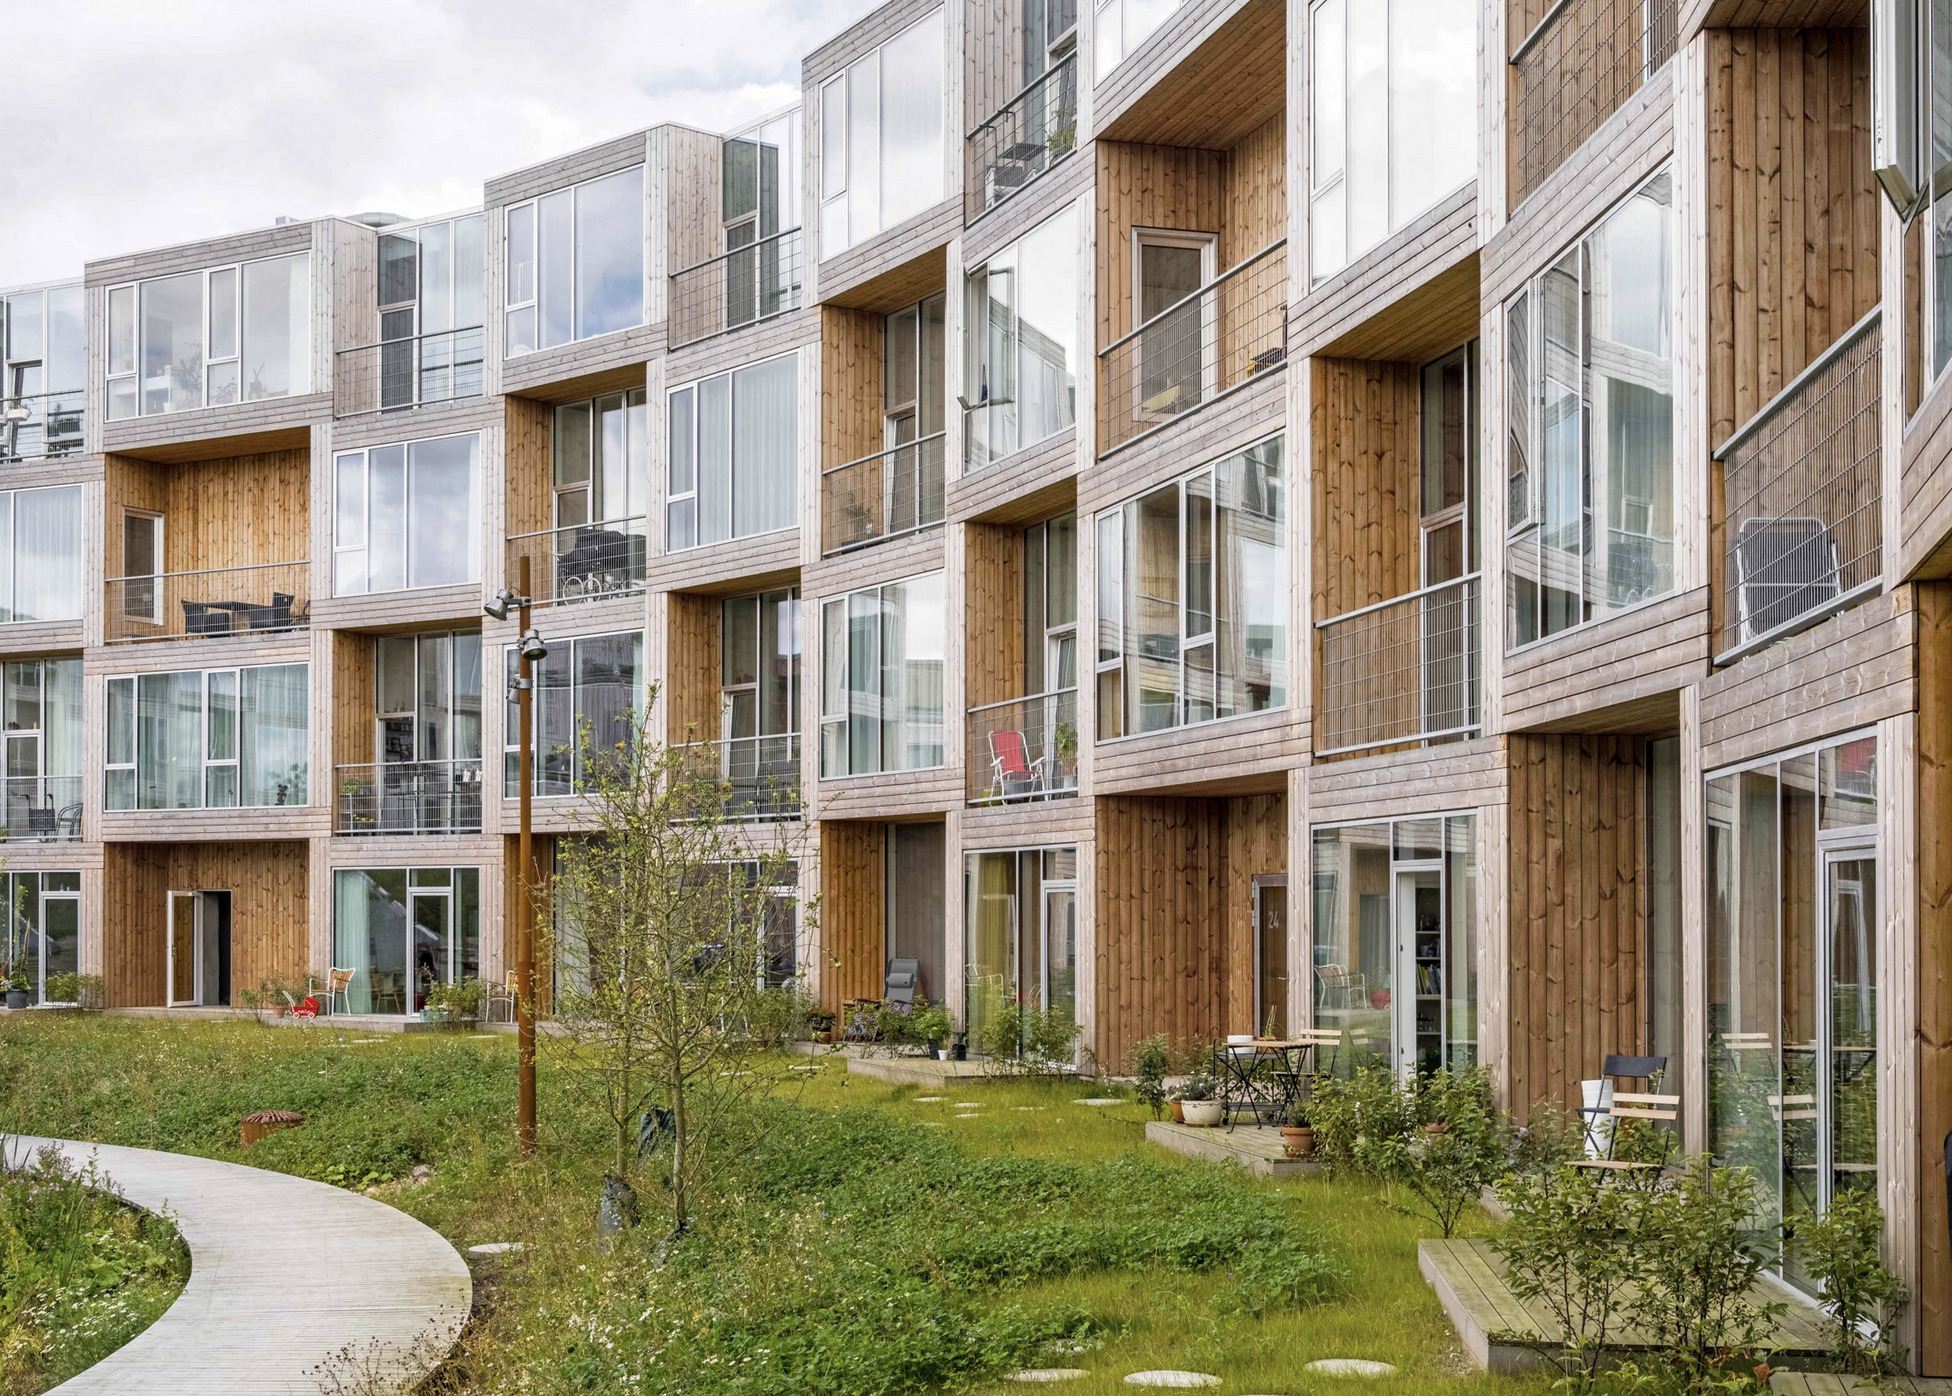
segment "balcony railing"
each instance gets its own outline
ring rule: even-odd
[[[342,834],[434,834],[479,832],[482,828],[482,760],[476,758],[465,760],[423,761],[339,766],[335,767],[335,829]]]
[[[1101,456],[1212,402],[1286,362],[1287,250],[1284,237],[1152,318],[1100,352],[1102,386],[1100,452]]]
[[[1880,315],[1874,309],[1798,376],[1714,454],[1724,468],[1727,599],[1720,662],[1726,662],[1878,591],[1882,578]]]
[[[520,558],[530,557],[534,604],[543,605],[610,598],[640,592],[645,585],[647,550],[647,514],[511,536],[507,539],[505,577],[512,579],[518,575]]]
[[[81,836],[82,812],[82,778],[78,775],[64,776],[5,777],[5,821],[3,837],[8,840],[49,842],[78,840]]]
[[[0,398],[0,463],[51,458],[81,451],[85,391],[77,389],[63,392],[18,395]]]
[[[1322,706],[1316,721],[1316,750],[1321,754],[1352,752],[1409,742],[1461,736],[1478,730],[1481,638],[1479,574],[1472,574],[1317,622],[1321,646]]]
[[[759,821],[798,818],[802,811],[801,746],[799,733],[788,733],[690,744],[683,748],[696,771],[715,776],[725,791],[727,817],[736,820]]]
[[[673,349],[800,309],[803,293],[802,236],[797,227],[730,251],[671,275],[668,312],[668,343]]]
[[[1077,148],[1077,60],[1074,53],[1032,82],[967,136],[966,217],[971,220],[1020,192]]]
[[[110,578],[105,583],[104,636],[109,641],[219,636],[239,633],[280,631],[309,626],[310,562],[296,561],[189,572]]]
[[[1524,200],[1674,55],[1677,41],[1679,0],[1558,0],[1508,60],[1514,71],[1510,120],[1510,204],[1515,207]]]
[[[940,524],[945,516],[945,433],[938,433],[823,471],[823,554],[830,555]]]
[[[343,418],[481,396],[483,389],[484,330],[476,326],[392,340],[341,350],[334,358],[334,416]]]
[[[1068,688],[968,709],[967,720],[967,799],[970,804],[988,805],[1073,796],[1077,793],[1079,737],[1076,688]]]

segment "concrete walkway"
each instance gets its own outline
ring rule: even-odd
[[[384,1203],[330,1185],[245,1166],[152,1150],[0,1135],[10,1162],[54,1142],[78,1167],[94,1157],[98,1168],[129,1202],[171,1216],[192,1252],[191,1275],[181,1296],[159,1320],[110,1357],[54,1390],[61,1396],[216,1396],[220,1393],[319,1393],[323,1363],[347,1390],[409,1390],[443,1358],[469,1312],[473,1284],[466,1263],[438,1233]]]

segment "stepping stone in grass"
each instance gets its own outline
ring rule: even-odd
[[[468,1040],[491,1040],[500,1035],[498,1034],[470,1034]]]
[[[1049,1109],[1049,1107],[1037,1106],[1017,1106],[1012,1109],[1022,1112],[1031,1112],[1044,1111]]]
[[[958,1114],[952,1118],[962,1120],[980,1118],[980,1114],[973,1112]]]
[[[503,1242],[477,1244],[468,1248],[469,1254],[483,1257],[500,1255],[505,1253],[518,1252],[523,1249],[523,1243]]]
[[[823,1068],[819,1065],[795,1065],[789,1069],[800,1072],[820,1072]]]
[[[914,1103],[938,1103],[946,1099],[941,1096],[928,1096],[926,1097],[914,1097]]]
[[[977,1102],[955,1102],[955,1108],[960,1109],[968,1109],[972,1110],[981,1108],[981,1103]]]
[[[1088,1370],[1071,1368],[1046,1368],[1044,1369],[1025,1369],[1006,1375],[1005,1380],[1014,1382],[1035,1383],[1059,1382],[1083,1378],[1089,1375]]]
[[[1172,1388],[1197,1388],[1219,1386],[1222,1380],[1216,1375],[1176,1370],[1151,1370],[1129,1374],[1124,1379],[1124,1383],[1138,1386]]]
[[[947,1127],[941,1121],[927,1121],[922,1123],[924,1127],[935,1127],[940,1128]]]
[[[1076,1100],[1073,1104],[1096,1107],[1119,1105],[1125,1103],[1122,1099],[1114,1098],[1085,1098]]]
[[[1306,1364],[1303,1370],[1326,1375],[1339,1376],[1381,1377],[1393,1375],[1397,1369],[1391,1364],[1363,1359],[1333,1358],[1317,1360]]]

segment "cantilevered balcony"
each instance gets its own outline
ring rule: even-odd
[[[529,557],[534,604],[541,605],[605,599],[641,592],[646,581],[648,515],[637,515],[510,536],[506,544],[506,578],[517,578],[521,557]]]
[[[65,392],[26,393],[0,398],[0,463],[40,460],[74,454],[83,448],[82,428],[85,394],[80,388]]]
[[[1480,721],[1480,576],[1472,574],[1319,621],[1321,696],[1315,723],[1317,754],[1353,753],[1414,742],[1461,737],[1477,732]]]
[[[823,471],[823,554],[831,555],[941,524],[945,516],[944,433],[938,433]]]
[[[197,571],[107,578],[104,599],[104,637],[107,642],[222,636],[240,633],[285,631],[309,626],[311,564],[302,560]]]
[[[722,786],[727,818],[738,821],[770,821],[799,818],[802,812],[801,749],[799,733],[786,733],[688,744],[681,748],[701,775],[715,776]]]
[[[477,397],[483,393],[484,330],[480,325],[369,344],[338,351],[334,367],[334,413],[338,419]]]
[[[971,221],[1028,187],[1077,148],[1077,60],[1075,52],[1038,77],[966,137],[967,177],[964,215]]]
[[[802,306],[802,235],[796,227],[735,249],[674,273],[669,280],[668,343],[674,349],[792,312]]]
[[[1287,356],[1287,242],[1284,236],[1154,316],[1100,352],[1100,455],[1107,453],[1197,411],[1284,364]]]
[[[335,768],[335,831],[348,834],[435,834],[480,832],[482,825],[482,761],[476,758],[467,760],[439,760],[339,766]]]
[[[1077,689],[1068,688],[971,708],[967,715],[967,799],[969,804],[986,805],[1045,800],[1076,795],[1078,787]]]

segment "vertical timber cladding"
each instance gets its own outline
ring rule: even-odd
[[[999,111],[1019,91],[1024,67],[1024,0],[971,0],[965,11],[964,58],[965,130],[974,129]]]
[[[1643,937],[1648,897],[1644,876],[1647,739],[1628,735],[1513,735],[1509,737],[1509,1101],[1521,1122],[1537,1100],[1579,1104],[1580,1081],[1597,1077],[1605,1054],[1639,1054],[1645,1041]]]
[[[123,576],[121,516],[126,508],[164,515],[164,572],[176,573],[305,560],[311,555],[310,519],[312,511],[309,450],[293,449],[174,464],[161,464],[113,453],[105,458],[106,576]]]
[[[1254,1031],[1252,885],[1254,874],[1287,872],[1286,795],[1230,797],[1104,797],[1097,800],[1096,1041],[1089,1044],[1103,1071],[1120,1071],[1133,1044],[1156,1032],[1178,1041],[1214,1041],[1229,1033]]]
[[[868,311],[825,305],[821,309],[821,360],[820,467],[823,472],[873,455],[884,449],[883,315]],[[848,499],[877,510],[882,497],[881,462],[875,461],[843,476]],[[834,547],[841,541],[828,520],[839,506],[828,498],[829,485],[823,474],[820,486],[821,550]]]
[[[509,537],[539,532],[553,527],[553,408],[547,403],[511,396],[504,399],[505,532]],[[549,578],[533,578],[532,585],[547,588]],[[511,571],[506,583],[513,588],[517,580]],[[550,594],[544,589],[538,595]]]
[[[674,592],[667,597],[667,670],[662,700],[667,719],[666,740],[674,745],[717,740],[721,733],[721,661],[722,597]]]
[[[1022,525],[969,524],[965,529],[965,629],[964,662],[966,706],[975,707],[1024,697],[1024,554]],[[989,760],[987,751],[970,755],[970,761]]]
[[[232,996],[274,979],[295,987],[304,984],[309,965],[309,849],[303,841],[240,841],[227,843],[145,844],[109,843],[104,848],[102,913],[107,1004],[111,1007],[161,1006],[166,1000],[167,893],[171,891],[227,891],[231,892]]]
[[[1952,1251],[1949,1247],[1944,1142],[1952,1126],[1952,583],[1917,584],[1919,630],[1916,750],[1917,909],[1914,947],[1892,946],[1893,965],[1902,966],[1904,951],[1914,952],[1917,1002],[1920,1257],[1914,1292],[1918,1309],[1920,1370],[1929,1375],[1952,1375]]]
[[[822,945],[821,1007],[838,1013],[847,1001],[858,998],[881,999],[885,988],[885,824],[866,821],[823,821],[820,830],[821,879],[819,933]]]
[[[1725,441],[1880,300],[1879,197],[1871,170],[1869,38],[1863,29],[1711,29],[1707,29],[1707,226],[1709,269],[1709,442]],[[1711,634],[1724,634],[1724,569],[1711,563]],[[1725,501],[1711,513],[1711,560],[1725,557]],[[1721,500],[1722,467],[1711,463],[1711,493]]]
[[[376,641],[373,635],[335,630],[332,634],[332,759],[334,766],[367,765],[375,763]]]

